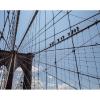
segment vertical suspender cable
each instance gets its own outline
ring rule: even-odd
[[[56,73],[55,71],[56,75],[56,89],[58,89],[58,83],[57,76],[58,78],[57,72],[57,68],[56,55],[56,43],[54,47],[55,51],[55,63],[54,61],[55,65],[55,67]],[[52,10],[53,18],[53,22],[54,34],[54,43],[55,41],[55,27],[54,16],[54,12]]]
[[[75,62],[77,71],[78,79],[79,87],[81,90],[81,85],[80,80],[79,71],[77,63],[77,59],[76,56],[74,43],[73,38],[73,36],[71,37],[72,41],[73,51],[75,59]],[[69,13],[67,11],[68,15],[68,21],[70,29],[70,32],[72,32],[71,29],[71,25],[69,15]]]

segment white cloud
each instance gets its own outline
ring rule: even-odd
[[[58,85],[58,89],[74,89],[68,85],[63,83],[64,84],[60,84]]]
[[[49,80],[50,79],[54,78],[52,76],[48,76]]]
[[[39,69],[38,68],[38,67],[37,67],[32,66],[32,72],[38,72],[38,71],[39,70],[40,71],[39,72],[44,70],[46,70],[41,66],[39,66],[39,68]]]
[[[32,72],[38,72],[38,67],[36,67],[32,66]]]
[[[67,90],[73,89],[73,88],[66,84],[62,83],[63,84],[58,84],[58,89],[67,89],[65,90],[69,89]],[[52,83],[48,83],[48,86],[53,89],[56,89],[56,84]]]
[[[35,89],[43,89],[43,83],[40,79],[39,81],[36,77],[35,80],[32,76],[32,86],[31,84],[32,87],[30,88]],[[35,84],[35,88],[34,86]]]

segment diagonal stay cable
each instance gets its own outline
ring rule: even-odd
[[[96,13],[96,14],[81,21],[71,26],[72,27],[73,27],[84,22],[89,20],[94,17],[100,15],[100,13]],[[69,27],[65,29],[64,29],[59,32],[56,33],[56,35],[65,31],[69,29]],[[28,43],[30,42],[30,39],[26,45],[25,43],[25,46],[29,44]],[[35,37],[38,38],[41,34],[42,36],[43,31],[39,36]],[[54,35],[51,36],[47,38],[48,39],[54,36]],[[45,41],[43,40],[41,41],[39,42],[41,42]],[[57,20],[57,21],[58,22],[60,19]],[[57,22],[53,23],[56,24],[56,23]],[[49,29],[51,27],[50,25]],[[48,29],[49,28],[45,29],[48,30]],[[65,15],[64,14],[64,16],[65,16]],[[63,16],[62,15],[62,17],[63,17]],[[61,19],[62,19],[62,18],[61,17]],[[94,21],[93,20],[93,22],[94,22]],[[22,46],[22,48],[23,48],[23,47]]]
[[[89,77],[97,79],[100,79],[99,77],[97,77],[87,74],[80,72],[79,73],[81,75],[88,76]],[[59,67],[58,65],[57,68],[67,70],[68,71],[78,73],[76,72],[75,71],[68,69]],[[50,65],[52,64],[41,62],[38,63],[47,64],[48,66],[57,67],[54,65]],[[27,63],[30,63],[25,60],[24,61]],[[36,62],[38,62],[37,60]],[[28,70],[28,69],[27,68],[27,70]]]
[[[9,41],[10,39],[8,41],[8,38],[10,38],[12,31],[11,33],[12,29],[11,28],[12,25],[13,27],[12,23],[13,25],[13,20],[16,15],[14,15],[14,12],[16,11],[13,11],[11,19],[10,18],[9,16],[8,19],[9,27],[8,25],[9,28],[6,40],[6,42],[7,40],[9,45]],[[4,51],[6,48],[6,43],[5,46]],[[9,35],[10,35],[10,36],[9,37]]]
[[[22,43],[25,38],[25,37],[27,34],[35,18],[38,13],[38,10],[36,10],[35,13],[32,18],[31,22],[30,22],[28,27],[27,28],[23,37],[17,49],[17,51],[18,51]]]
[[[96,79],[100,79],[100,77],[93,76],[92,74],[86,74],[83,72],[79,72],[80,75],[86,76]],[[57,66],[57,68],[68,71],[68,72],[77,73],[76,71],[71,70],[67,68],[62,68],[59,66]],[[52,67],[56,67],[56,66],[48,63],[36,61],[38,64],[38,62],[42,64],[47,64],[47,65]]]
[[[18,28],[19,20],[20,15],[20,11],[17,11],[17,15],[16,22],[15,30],[14,37],[13,50],[14,50],[16,39],[17,32]]]
[[[7,12],[8,14],[6,18],[6,20],[4,20],[4,27],[3,28],[1,32],[0,33],[1,34],[0,41],[3,37],[3,33],[5,29],[7,22],[7,21],[9,18],[10,11]],[[4,19],[5,19],[5,13],[4,15]]]
[[[99,23],[100,23],[100,20],[98,20],[96,21],[90,25],[88,25],[88,26],[84,28],[72,35],[63,39],[62,41],[56,43],[52,46],[50,46],[46,48],[36,52],[34,53],[37,54],[46,50],[53,47],[54,46],[59,44],[60,43],[61,43],[66,40],[74,36],[87,29],[94,26],[95,25]]]
[[[9,49],[10,50],[11,50],[5,38],[3,36],[3,40],[4,40],[6,44]]]
[[[10,11],[7,12],[8,14],[5,21],[4,26],[2,31],[2,35],[5,29],[5,27],[7,23],[7,21],[9,18]]]

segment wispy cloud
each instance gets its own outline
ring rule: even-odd
[[[66,84],[62,83],[63,84],[58,84],[58,89],[69,89],[67,90],[73,89],[73,88]],[[56,84],[54,83],[50,83],[48,84],[49,88],[55,89],[53,88],[56,87]]]
[[[38,67],[40,68],[32,66],[32,72],[36,72],[40,71],[39,72],[44,70],[46,69],[41,66]]]
[[[74,89],[68,85],[63,83],[64,84],[60,84],[58,85],[58,89]]]
[[[31,84],[32,87],[30,88],[35,89],[43,89],[43,83],[40,79],[39,81],[36,77],[35,80],[32,76],[32,86]],[[34,88],[34,86],[35,86],[35,87]]]
[[[51,79],[54,77],[48,75],[48,78]]]

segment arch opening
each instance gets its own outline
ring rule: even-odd
[[[23,85],[24,77],[24,73],[21,67],[19,67],[15,70],[12,83],[12,89],[23,89]]]

